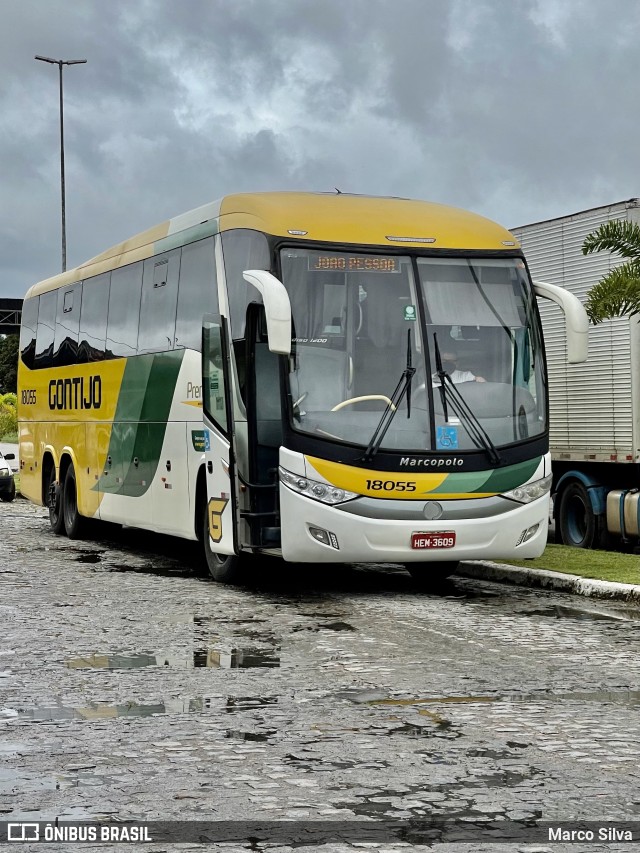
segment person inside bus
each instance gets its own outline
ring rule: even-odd
[[[459,369],[457,365],[458,359],[457,355],[453,350],[448,350],[442,353],[442,367],[444,372],[448,374],[454,384],[458,384],[472,381],[479,382],[486,382],[485,377],[474,375],[471,371]],[[432,384],[436,385],[441,383],[437,372],[432,374]]]

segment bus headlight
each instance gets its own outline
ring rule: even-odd
[[[542,497],[550,491],[552,483],[552,474],[539,480],[525,484],[507,492],[502,493],[501,496],[524,504],[529,503]]]
[[[294,474],[281,467],[279,469],[279,476],[281,481],[294,491],[313,499],[323,503],[333,505],[357,498],[358,494],[338,488],[329,484],[323,483],[310,479],[303,476]]]

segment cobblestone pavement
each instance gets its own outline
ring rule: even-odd
[[[0,819],[358,820],[439,817],[456,819],[635,820],[640,812],[640,659],[638,652],[639,611],[629,607],[459,578],[430,592],[419,592],[401,567],[286,567],[263,560],[247,588],[222,587],[190,572],[196,554],[190,544],[133,530],[114,532],[96,542],[72,541],[51,534],[45,512],[21,500],[0,507]],[[406,844],[379,844],[384,853],[406,849]],[[438,849],[477,849],[443,844]]]

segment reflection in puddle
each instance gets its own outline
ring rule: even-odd
[[[66,667],[73,669],[106,669],[111,670],[134,669],[145,667],[166,667],[183,669],[200,668],[236,669],[257,668],[275,668],[280,666],[280,658],[276,653],[280,649],[238,648],[225,649],[199,649],[190,654],[183,655],[142,652],[136,653],[94,654],[89,656],[73,658],[66,661]]]
[[[630,616],[617,615],[613,613],[606,613],[594,610],[588,610],[570,607],[562,605],[551,605],[543,608],[519,611],[519,615],[530,616],[540,616],[561,619],[573,619],[581,621],[626,621]]]
[[[88,564],[95,564],[101,562],[102,558],[100,552],[87,552],[80,552],[74,559],[78,562]]]
[[[230,729],[225,732],[225,737],[230,739],[257,742],[266,742],[271,737],[277,733],[276,730],[270,730],[266,732],[258,733],[260,732],[250,732]]]
[[[276,705],[278,701],[277,697],[228,697],[226,700],[225,710],[229,713],[240,711],[256,709],[268,705]]]
[[[433,738],[456,739],[462,736],[461,732],[455,730],[451,721],[439,718],[435,723],[435,727],[431,727],[423,726],[411,723],[406,723],[387,732],[388,735],[394,735],[399,734],[413,738]]]
[[[112,573],[122,573],[145,574],[166,577],[188,577],[196,580],[200,580],[189,567],[182,566],[178,564],[168,565],[140,564],[142,565],[122,564],[108,563],[101,566],[100,571],[104,571]]]
[[[400,706],[410,706],[426,704],[441,704],[445,703],[462,704],[489,703],[498,701],[503,697],[495,696],[465,696],[443,697],[397,698],[388,697],[383,691],[372,689],[360,689],[355,688],[342,691],[336,694],[340,698],[346,699],[357,704]]]
[[[276,705],[278,701],[277,697],[198,697],[186,699],[168,699],[154,704],[125,703],[114,705],[92,703],[82,708],[76,708],[59,705],[53,706],[39,706],[19,710],[20,719],[38,722],[52,722],[66,720],[100,720],[124,717],[146,717],[164,714],[200,713],[225,711],[229,713],[240,712],[270,705]]]

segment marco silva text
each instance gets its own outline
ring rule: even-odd
[[[633,832],[628,829],[624,829],[609,825],[610,826],[602,826],[592,829],[590,828],[572,829],[565,826],[548,826],[548,841],[574,842],[595,841],[621,842],[634,841]]]

